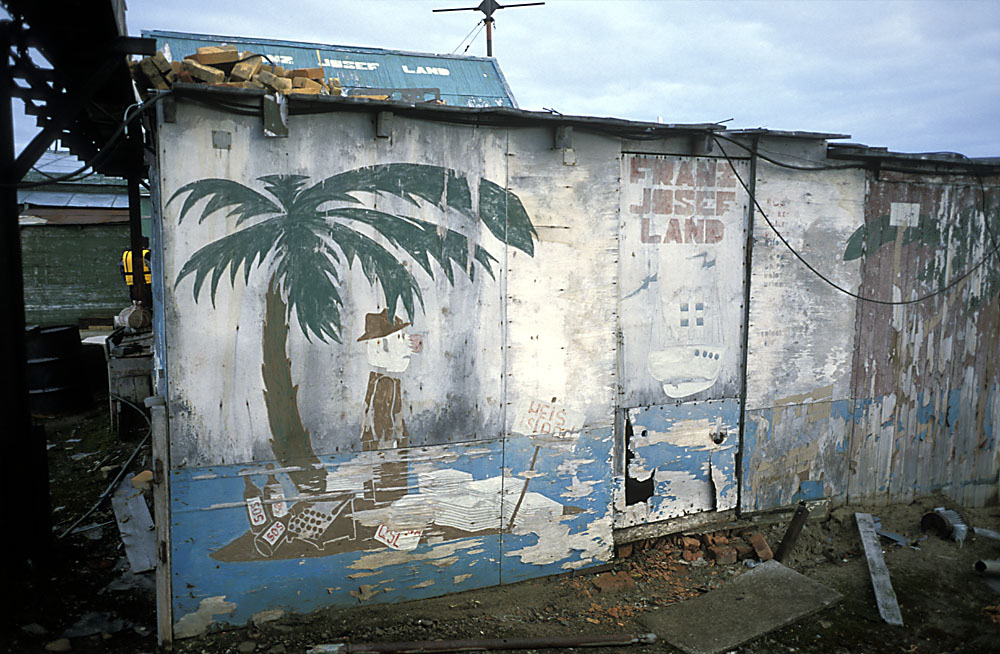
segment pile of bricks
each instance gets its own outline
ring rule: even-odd
[[[289,95],[342,95],[342,89],[338,78],[325,78],[323,68],[319,67],[289,70],[267,63],[264,56],[245,51],[239,51],[234,45],[199,47],[195,54],[187,56],[181,61],[168,61],[161,51],[136,62],[131,62],[132,74],[138,88],[145,98],[148,89],[167,90],[176,82],[197,83],[226,87],[243,88],[260,88],[270,92]]]
[[[663,545],[667,549],[678,551],[682,560],[691,563],[704,559],[710,560],[720,565],[730,565],[742,560],[755,558],[763,562],[773,558],[772,551],[762,534],[758,532],[743,532],[738,534],[732,529],[693,536],[681,535],[665,537]],[[633,544],[618,546],[617,554],[621,558],[627,558],[633,553]]]

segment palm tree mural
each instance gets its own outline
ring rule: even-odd
[[[311,445],[309,432],[302,423],[286,345],[292,315],[307,340],[342,342],[342,311],[344,304],[340,289],[345,267],[359,265],[370,284],[380,286],[390,318],[399,304],[411,319],[423,301],[420,287],[401,256],[414,262],[433,279],[440,272],[453,286],[456,272],[474,280],[477,265],[493,278],[494,256],[459,232],[426,220],[360,207],[359,193],[390,194],[417,207],[426,202],[444,211],[453,210],[475,222],[481,221],[497,239],[533,257],[536,232],[518,196],[485,178],[478,181],[478,209],[473,209],[469,182],[455,170],[423,164],[399,163],[359,168],[329,177],[309,187],[309,178],[301,175],[270,175],[259,178],[266,194],[229,179],[204,179],[185,184],[172,195],[167,205],[187,193],[178,216],[179,223],[203,200],[199,223],[218,211],[226,211],[226,217],[235,217],[238,230],[195,251],[176,277],[175,288],[191,275],[196,303],[207,280],[212,304],[227,270],[231,286],[242,267],[245,282],[255,268],[268,273],[262,341],[262,377],[273,452],[282,466],[302,468],[289,476],[301,492],[322,492],[326,476]]]

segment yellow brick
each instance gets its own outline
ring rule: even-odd
[[[265,71],[261,71],[253,78],[265,87],[277,92],[286,92],[292,88],[292,81],[290,80]]]
[[[324,87],[320,84],[309,78],[303,77],[293,77],[292,83],[294,88],[299,88],[314,89],[318,91]]]
[[[198,48],[194,57],[200,64],[212,66],[213,65],[236,62],[239,58],[239,52],[235,46],[207,46]]]
[[[152,57],[145,57],[139,63],[139,68],[148,81],[149,87],[161,90],[165,90],[171,88],[160,72],[159,66],[157,66]]]
[[[253,55],[248,52],[243,52],[240,56],[241,61],[233,66],[230,76],[234,81],[248,81],[261,70],[262,64],[262,57]]]
[[[189,59],[185,59],[182,63],[182,71],[188,72],[192,78],[198,81],[209,83],[219,83],[225,81],[225,73],[218,69],[204,65]]]
[[[154,55],[149,58],[159,71],[161,74],[165,75],[171,71],[171,62],[168,61],[161,51],[157,51]]]
[[[295,69],[289,72],[292,78],[299,77],[303,77],[316,80],[322,80],[324,76],[324,69],[320,67],[309,68]]]

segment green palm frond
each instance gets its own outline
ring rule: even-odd
[[[427,164],[396,163],[359,168],[332,176],[321,181],[300,193],[295,200],[293,211],[309,213],[316,211],[321,204],[328,202],[342,202],[356,204],[361,202],[352,194],[361,192],[390,194],[400,197],[416,206],[421,199],[441,207],[450,207],[468,216],[472,216],[471,196],[467,181],[453,170]]]
[[[433,279],[434,273],[429,259],[436,261],[449,281],[454,284],[453,263],[457,264],[460,270],[467,271],[470,279],[474,280],[474,267],[469,264],[469,240],[465,235],[430,222],[414,218],[397,216],[374,210],[349,207],[328,211],[324,215],[358,222],[371,226],[394,246],[405,251]],[[475,245],[473,259],[479,262],[490,276],[494,277],[491,264],[497,260],[480,246]]]
[[[873,254],[879,250],[884,244],[894,242],[900,227],[891,224],[890,216],[887,214],[864,224],[857,229],[848,240],[843,256],[844,261],[849,261]],[[936,243],[940,240],[939,225],[927,214],[920,216],[918,225],[905,227],[902,244],[907,245],[918,240],[925,245],[931,245]]]
[[[381,284],[387,307],[390,313],[394,312],[398,301],[402,303],[408,316],[412,318],[415,314],[414,298],[423,306],[423,300],[421,290],[409,270],[390,252],[377,242],[365,235],[338,223],[329,224],[329,235],[344,253],[349,265],[355,260],[359,262],[366,277],[373,286],[377,282]]]
[[[302,188],[306,183],[309,177],[301,175],[268,175],[257,178],[260,181],[264,183],[266,190],[277,198],[286,211],[291,211],[296,198],[300,193]]]
[[[196,302],[206,277],[211,273],[211,299],[214,307],[218,284],[226,269],[230,269],[230,284],[234,283],[238,269],[242,266],[244,271],[244,281],[248,280],[251,269],[255,264],[261,264],[280,236],[283,228],[279,219],[273,218],[243,229],[212,242],[196,251],[183,266],[175,281],[175,288],[188,275],[194,274],[193,294]]]
[[[518,196],[487,179],[480,179],[478,212],[473,211],[469,182],[454,170],[426,164],[397,163],[360,168],[335,175],[306,188],[308,177],[301,175],[270,175],[257,178],[277,201],[230,179],[204,179],[184,185],[172,195],[170,201],[188,193],[179,214],[179,222],[203,200],[199,223],[215,212],[228,209],[227,216],[237,216],[236,227],[253,217],[270,216],[266,220],[228,235],[198,250],[184,265],[174,285],[193,274],[196,302],[204,282],[209,278],[213,306],[219,282],[229,268],[231,285],[241,265],[247,280],[253,265],[259,265],[273,251],[274,273],[288,297],[287,318],[294,311],[305,336],[340,342],[342,299],[340,292],[340,264],[358,261],[371,285],[380,284],[387,308],[394,310],[401,303],[411,320],[423,297],[410,269],[398,257],[403,251],[433,279],[435,275],[434,261],[451,284],[455,283],[456,268],[474,281],[476,262],[493,278],[496,260],[487,250],[458,231],[417,218],[344,205],[320,212],[320,206],[327,203],[360,204],[359,193],[387,194],[401,198],[416,207],[423,202],[482,221],[496,238],[533,256],[536,232]],[[352,225],[363,224],[387,241],[388,247],[356,230]]]
[[[479,183],[479,217],[495,237],[499,240],[521,250],[530,256],[534,254],[533,238],[537,238],[537,233],[522,203],[517,195],[484,178]]]
[[[340,333],[342,300],[338,287],[341,278],[335,264],[340,260],[335,250],[325,244],[320,244],[315,257],[287,256],[277,259],[273,278],[281,280],[287,294],[287,307],[285,321],[290,322],[293,310],[303,335],[310,341],[310,333],[323,342],[330,340],[338,343],[342,342]]]
[[[231,180],[210,178],[188,183],[176,191],[168,201],[168,205],[184,193],[190,193],[182,205],[177,222],[182,222],[185,215],[202,199],[209,198],[199,218],[199,223],[203,222],[210,214],[227,207],[234,207],[226,216],[237,216],[237,226],[249,219],[257,216],[280,213],[281,209],[265,196],[242,184]]]

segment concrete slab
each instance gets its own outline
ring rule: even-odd
[[[730,650],[744,643],[839,602],[843,598],[840,593],[808,578],[772,560],[761,564],[721,588],[694,599],[681,602],[645,615],[640,621],[662,639],[690,654],[713,654]]]

